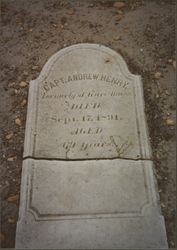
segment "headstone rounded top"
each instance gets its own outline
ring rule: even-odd
[[[142,84],[139,76],[134,75],[130,73],[125,62],[121,56],[113,50],[101,45],[88,43],[74,45],[63,49],[52,56],[48,61],[42,70],[38,78],[30,83],[29,112],[33,113],[27,125],[27,136],[24,156],[33,156],[37,158],[76,159],[126,158],[129,159],[149,158],[150,154],[143,108]]]
[[[54,65],[56,65],[62,61],[66,61],[68,66],[75,67],[75,71],[79,70],[80,66],[82,71],[85,67],[87,72],[90,69],[94,70],[95,69],[99,70],[98,69],[98,63],[103,69],[104,63],[107,69],[107,67],[117,66],[115,67],[118,68],[123,75],[131,77],[129,78],[136,76],[129,72],[128,68],[123,58],[120,54],[113,50],[103,45],[90,43],[80,43],[78,44],[73,45],[64,48],[52,55],[44,66],[39,76],[38,80],[42,80],[48,76],[49,76],[52,67],[53,69]],[[89,64],[91,60],[92,64]],[[74,63],[74,65],[70,64]],[[69,57],[69,62],[68,60]]]

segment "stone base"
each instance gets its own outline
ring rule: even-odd
[[[101,249],[152,248],[167,249],[167,243],[164,220],[160,213],[158,205],[158,199],[154,179],[152,161],[114,160],[58,161],[35,160],[29,159],[24,161],[23,166],[19,220],[17,225],[16,242],[16,248],[49,249]]]

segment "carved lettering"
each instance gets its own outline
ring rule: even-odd
[[[44,83],[43,88],[44,91],[47,92],[55,87],[59,87],[60,83],[62,84],[66,84],[75,81],[80,81],[84,80],[97,81],[103,81],[109,83],[115,84],[125,89],[129,84],[130,83],[122,79],[122,76],[118,77],[111,76],[109,75],[94,73],[79,73],[81,74],[77,74],[69,75],[65,77],[61,77],[58,79],[54,79],[53,81],[47,82]]]
[[[62,117],[64,118],[53,116],[48,119],[50,119],[55,122],[62,123],[66,125],[71,123],[80,122],[92,122],[101,121],[99,122],[106,121],[123,121],[123,117],[121,117],[117,114],[100,115],[99,114],[94,116],[88,115],[73,117]]]
[[[67,150],[75,147],[76,145],[76,143],[72,141],[68,142],[64,142],[63,144],[63,148],[65,148]]]
[[[72,134],[70,135],[74,135],[87,134],[98,134],[102,133],[103,129],[99,127],[95,127],[97,128],[87,128],[89,129],[85,128],[87,129],[83,128],[78,128],[70,133]]]
[[[77,104],[73,103],[71,106],[71,110],[75,109],[73,110],[80,109],[91,109],[94,108],[92,109],[100,108],[101,107],[100,103],[85,103]]]

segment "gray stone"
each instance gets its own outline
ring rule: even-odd
[[[49,161],[28,159],[24,161],[21,190],[20,215],[17,229],[16,248],[56,248],[60,249],[67,248],[71,249],[85,248],[83,249],[92,248],[96,249],[105,248],[159,248],[161,249],[167,247],[165,229],[163,218],[160,213],[153,175],[152,161],[137,161],[116,159],[112,160],[66,161]]]
[[[76,159],[117,158],[140,159],[150,159],[151,155],[145,118],[144,111],[142,84],[140,76],[133,75],[129,72],[126,64],[121,56],[112,50],[103,46],[94,44],[79,44],[64,49],[55,54],[46,64],[38,78],[30,83],[28,107],[28,114],[26,126],[25,145],[24,156],[33,156],[37,158]]]
[[[103,46],[92,44],[80,44],[69,47],[58,52],[47,62],[38,78],[30,83],[25,139],[24,156],[27,157],[23,162],[19,219],[16,234],[16,248],[49,249],[100,249],[157,248],[162,249],[167,248],[167,241],[164,220],[159,207],[159,199],[153,172],[153,166],[144,109],[142,85],[140,77],[130,73],[122,57],[110,49]]]

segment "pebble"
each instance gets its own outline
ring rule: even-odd
[[[29,72],[25,71],[22,73],[26,76],[29,74],[27,73]]]
[[[17,157],[15,156],[11,157],[9,157],[8,156],[7,161],[11,162],[17,159]]]
[[[13,135],[13,132],[10,132],[10,133],[6,135],[6,139],[9,140],[13,137],[14,133]]]
[[[14,87],[15,86],[15,82],[11,82],[13,83],[9,83],[8,86],[10,88]]]
[[[113,6],[114,7],[120,9],[124,8],[126,5],[124,2],[115,2]]]
[[[168,90],[165,90],[165,94],[169,96],[170,94]]]
[[[155,79],[160,79],[162,77],[162,73],[160,72],[156,72],[154,75]]]
[[[165,208],[165,204],[163,203],[161,203],[161,207],[164,208]]]
[[[173,61],[172,59],[169,59],[168,62],[169,63],[171,64]]]
[[[14,89],[14,93],[17,94],[18,94],[18,90],[16,89]]]
[[[36,65],[32,67],[32,70],[34,70],[38,69],[38,66]]]
[[[118,10],[117,13],[121,15],[123,14],[123,11],[122,10]]]
[[[23,99],[20,105],[22,106],[22,107],[26,105],[27,101],[25,98],[24,101]]]
[[[176,246],[174,245],[176,244],[172,241],[170,241],[172,247]]]
[[[69,15],[73,15],[74,14],[74,10],[72,9],[70,10],[68,10],[67,14]]]
[[[15,124],[19,126],[23,125],[22,124],[20,119],[18,118],[15,119]]]
[[[7,157],[7,161],[11,162],[15,160],[14,159],[13,157],[9,157],[8,159]]]
[[[114,38],[115,41],[121,40],[121,37],[119,36],[115,37]]]
[[[162,177],[158,174],[156,174],[156,176],[158,180],[162,180]]]
[[[87,6],[92,8],[93,6],[94,8],[94,4],[92,3]]]
[[[27,85],[28,84],[24,81],[21,81],[19,84],[20,87],[26,87]]]
[[[156,155],[156,159],[158,159],[159,161],[160,157],[158,153],[157,152]]]
[[[123,17],[123,15],[119,15],[116,17],[116,21],[120,21]]]
[[[12,223],[12,224],[16,222],[17,221],[13,218],[8,218],[8,223]]]

